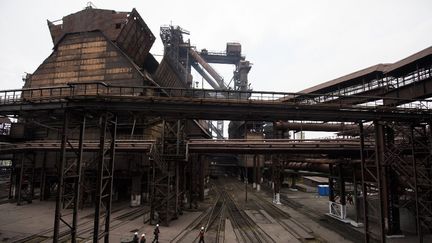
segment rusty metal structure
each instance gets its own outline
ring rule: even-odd
[[[190,206],[202,197],[210,159],[215,154],[247,155],[243,167],[252,169],[252,182],[260,184],[262,167],[267,167],[271,173],[267,178],[273,182],[275,195],[279,194],[285,170],[305,170],[328,174],[331,191],[329,199],[331,207],[343,215],[345,209],[346,183],[351,182],[354,186],[356,204],[358,221],[364,223],[365,243],[374,239],[385,243],[387,236],[402,234],[400,210],[404,208],[414,215],[419,243],[432,229],[432,108],[431,104],[432,46],[394,64],[379,64],[305,90],[299,93],[256,91],[250,89],[247,76],[252,66],[241,53],[241,44],[228,42],[226,52],[199,51],[183,38],[191,33],[178,26],[162,26],[160,35],[164,46],[164,56],[160,62],[149,52],[156,38],[135,9],[130,12],[119,12],[88,7],[59,21],[48,22],[54,45],[53,53],[26,79],[23,89],[0,91],[0,133],[1,137],[0,156],[10,156],[13,162],[10,195],[19,204],[33,201],[38,188],[40,200],[56,199],[53,242],[59,242],[67,236],[75,243],[79,209],[90,205],[95,209],[93,241],[109,241],[110,216],[114,198],[130,198],[131,204],[149,203],[151,223],[168,223],[180,215],[188,200]],[[211,139],[209,120],[231,120],[235,139]],[[290,138],[290,131],[336,131],[344,138],[312,140]],[[235,65],[232,88],[209,63]],[[193,88],[192,66],[213,89]],[[65,217],[65,210],[72,210],[72,218]],[[127,194],[118,189],[123,186],[129,188]],[[335,202],[336,195],[341,198],[340,204]]]

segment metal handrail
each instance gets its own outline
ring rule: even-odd
[[[430,110],[432,107],[432,101],[423,99],[406,99],[394,97],[364,96],[349,96],[339,95],[295,93],[283,92],[259,91],[244,91],[201,89],[190,89],[170,87],[171,88],[148,86],[131,86],[111,85],[101,82],[89,82],[87,83],[71,83],[61,86],[7,90],[0,91],[0,105],[19,104],[45,101],[46,102],[71,99],[79,97],[81,98],[98,96],[99,97],[140,97],[144,98],[159,97],[166,97],[170,99],[185,98],[193,100],[213,100],[243,103],[247,102],[264,103],[270,102],[285,105],[313,105],[327,107],[335,107],[359,109],[387,109],[407,111],[412,110]],[[373,103],[364,105],[347,105],[342,103],[328,104],[321,103],[327,99],[322,97],[331,97],[349,99],[358,99],[358,98],[375,100]],[[381,100],[404,101],[404,107],[388,107],[381,104]]]

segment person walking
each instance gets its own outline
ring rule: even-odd
[[[353,197],[351,193],[350,192],[347,196],[347,200],[350,205],[353,205]]]
[[[159,229],[159,224],[156,224],[156,226],[154,230],[154,238],[152,242],[152,243],[154,242],[158,243],[159,241],[158,242],[160,230]]]
[[[132,240],[133,243],[139,243],[139,241],[138,232],[136,232],[135,231],[134,236]]]
[[[139,243],[145,243],[146,241],[146,240],[144,232],[141,236]]]
[[[199,242],[197,243],[205,243],[204,240],[204,227],[201,227],[201,229],[199,233]]]

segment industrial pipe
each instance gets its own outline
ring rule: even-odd
[[[206,80],[208,84],[209,84],[215,89],[220,89],[219,85],[212,79],[207,75],[207,74],[198,64],[194,63],[192,65],[197,72]]]
[[[227,88],[224,83],[222,77],[205,61],[195,50],[191,49],[189,49],[191,56],[208,72],[215,80],[218,84],[220,89],[227,89]]]
[[[329,173],[329,165],[327,164],[312,163],[294,162],[290,162],[286,164],[284,168],[286,169],[299,170],[312,171],[316,172]]]
[[[275,122],[275,129],[280,130],[311,131],[320,131],[337,132],[347,130],[358,130],[358,126],[349,124],[349,125],[342,123],[337,124],[331,123],[305,123],[293,122],[277,121],[279,122]]]

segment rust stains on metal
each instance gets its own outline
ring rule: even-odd
[[[144,21],[135,9],[130,12],[117,12],[112,10],[96,9],[88,6],[86,9],[64,17],[61,21],[48,22],[48,26],[50,30],[53,42],[56,46],[60,42],[65,35],[72,33],[95,31],[97,30],[103,33],[107,39],[116,43],[120,49],[134,61],[137,66],[142,67],[151,47],[155,41],[155,37]]]
[[[370,80],[376,78],[376,75],[382,74],[386,68],[391,64],[378,64],[352,73],[317,85],[304,90],[300,91],[300,93],[319,93],[319,94],[328,92],[328,91],[336,88],[341,88],[354,85],[356,84],[360,84],[366,80]]]
[[[72,83],[95,82],[104,82],[108,84],[127,85],[149,85],[149,82],[136,65],[128,59],[120,49],[116,46],[100,31],[94,31],[90,32],[72,33],[63,36],[55,47],[53,52],[38,68],[27,80],[25,84],[25,88],[45,87]]]
[[[157,70],[156,71],[155,76],[154,74],[157,83],[162,87],[171,87],[186,88],[186,85],[181,79],[175,71],[171,65],[172,65],[167,59],[165,56],[160,63]]]
[[[129,57],[133,59],[136,64],[141,67],[144,63],[147,56],[155,40],[155,37],[144,21],[135,9],[133,9],[128,18],[125,25],[116,39],[117,44]]]
[[[60,39],[67,33],[86,32],[88,31],[99,30],[105,34],[110,40],[116,40],[120,32],[127,22],[129,13],[127,12],[118,12],[111,10],[97,9],[90,7],[88,7],[83,10],[66,16],[60,20],[54,21],[48,21],[48,26],[50,30],[52,39],[54,44],[57,44]]]
[[[396,76],[402,75],[415,69],[419,62],[420,63],[430,63],[432,60],[432,46],[427,48],[409,56],[397,62],[386,68],[385,72],[388,74]]]

